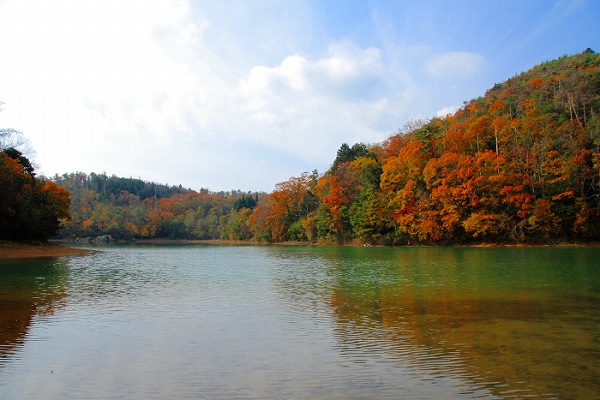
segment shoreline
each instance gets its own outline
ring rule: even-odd
[[[322,246],[345,247],[388,247],[392,248],[411,247],[454,247],[458,248],[462,247],[471,248],[587,248],[600,247],[600,242],[567,242],[545,243],[503,243],[485,242],[465,244],[460,243],[443,245],[439,244],[426,244],[382,245],[370,244],[359,242],[355,242],[340,244],[334,243],[312,242],[295,241],[273,242],[250,240],[234,240],[212,239],[203,240],[191,239],[138,239],[130,242],[123,241],[116,243],[145,244],[183,244],[230,245],[238,245],[279,246]]]
[[[232,245],[255,246],[322,246],[345,247],[388,247],[392,248],[397,247],[445,247],[468,248],[580,248],[591,248],[600,247],[600,242],[566,242],[536,243],[513,243],[491,242],[465,243],[443,244],[428,244],[424,243],[418,244],[388,245],[371,244],[358,241],[346,243],[310,242],[298,241],[270,242],[266,241],[250,240],[198,239],[178,239],[154,238],[150,239],[116,240],[113,244],[142,245]],[[54,244],[68,245],[75,242],[71,240],[59,239],[49,241]]]
[[[31,244],[15,242],[0,242],[0,261],[11,260],[37,258],[59,257],[68,256],[78,256],[87,255],[93,252],[93,250],[78,248],[74,248],[52,243],[46,244]]]
[[[490,243],[462,244],[442,246],[413,245],[395,246],[381,246],[355,243],[351,244],[333,244],[298,242],[283,242],[273,243],[250,240],[190,240],[156,239],[142,239],[129,242],[120,242],[120,244],[143,245],[167,245],[172,244],[191,245],[242,246],[325,246],[348,247],[453,247],[476,248],[599,248],[600,243],[596,242],[582,243],[573,243],[565,242],[549,244],[531,244],[517,243],[513,244],[499,243]],[[24,259],[46,258],[72,256],[82,256],[91,254],[96,250],[68,247],[69,241],[55,240],[49,243],[41,244],[31,244],[18,242],[0,241],[0,261],[6,261]]]

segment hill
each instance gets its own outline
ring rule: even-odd
[[[492,87],[483,96],[467,102],[453,115],[422,121],[413,121],[381,144],[342,144],[330,169],[323,174],[307,173],[278,184],[271,194],[197,192],[181,188],[166,189],[133,180],[113,179],[118,185],[93,186],[93,178],[56,180],[58,184],[67,187],[73,195],[72,220],[63,231],[64,236],[110,233],[118,237],[161,237],[211,239],[255,239],[271,241],[357,242],[374,244],[508,242],[594,241],[600,239],[600,56],[589,49],[581,53],[545,62]]]
[[[599,199],[600,165],[600,57],[589,49],[582,53],[543,63],[492,88],[483,96],[465,103],[455,114],[409,124],[410,128],[393,135],[385,143],[369,146],[367,153],[361,144],[341,147],[332,169],[317,179],[297,178],[278,185],[267,203],[260,204],[251,219],[255,234],[273,240],[298,239],[340,241],[358,240],[379,243],[461,243],[477,241],[526,242],[547,242],[555,240],[598,240],[600,225]]]

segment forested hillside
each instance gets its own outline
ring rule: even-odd
[[[597,240],[600,236],[600,57],[589,49],[580,54],[546,62],[491,88],[484,96],[467,102],[454,115],[422,121],[413,121],[383,143],[371,145],[342,145],[329,170],[322,174],[306,173],[278,184],[270,195],[234,193],[216,194],[181,189],[177,192],[150,187],[142,182],[130,182],[132,186],[111,187],[106,176],[102,185],[95,178],[74,174],[54,179],[73,193],[72,213],[74,217],[62,233],[66,236],[111,233],[119,237],[161,237],[245,239],[253,238],[270,241],[294,240],[335,243],[356,241],[378,244],[433,243],[466,243],[476,241],[514,242],[550,242],[558,240]]]
[[[98,174],[71,173],[53,177],[54,182],[72,192],[71,214],[73,219],[66,223],[61,232],[61,236],[68,238],[109,234],[118,239],[149,238],[194,239],[218,239],[242,207],[254,207],[258,200],[257,194],[227,193],[212,193],[204,189],[199,192],[177,186],[164,185],[132,178],[123,178]],[[248,239],[252,237],[246,229],[238,229],[232,239]]]

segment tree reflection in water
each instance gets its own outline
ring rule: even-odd
[[[64,261],[59,259],[46,258],[33,260],[4,261],[0,262],[0,367],[17,353],[23,344],[31,326],[37,317],[48,316],[53,314],[64,305],[67,296],[68,280],[68,270]]]
[[[584,269],[593,268],[594,262],[587,253],[569,249],[499,249],[409,248],[399,249],[326,248],[305,251],[326,260],[325,271],[313,271],[310,282],[292,265],[279,279],[286,295],[295,294],[297,304],[315,304],[315,294],[320,293],[320,308],[330,305],[335,324],[334,332],[338,342],[338,350],[349,360],[360,363],[377,357],[390,365],[412,365],[416,374],[425,379],[451,377],[463,380],[473,396],[482,391],[504,398],[520,397],[557,398],[594,398],[600,391],[599,319],[589,317],[598,314],[600,302],[597,282],[588,278],[599,274]]]
[[[599,377],[597,342],[600,338],[597,321],[589,319],[589,310],[598,307],[598,293],[588,287],[560,286],[549,290],[543,287],[554,287],[552,265],[533,266],[530,262],[519,263],[519,259],[509,258],[511,271],[484,272],[477,260],[467,260],[464,256],[477,257],[477,252],[448,252],[445,262],[432,264],[407,258],[398,260],[394,268],[384,265],[376,268],[376,273],[370,268],[354,268],[351,263],[336,263],[337,281],[330,301],[338,322],[337,334],[341,349],[360,360],[360,352],[382,349],[386,357],[414,365],[427,372],[429,376],[452,376],[464,379],[476,389],[487,389],[499,397],[556,397],[591,398],[600,391]],[[416,250],[421,255],[425,257],[427,250]]]

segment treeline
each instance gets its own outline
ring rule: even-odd
[[[150,197],[165,198],[170,197],[176,194],[186,194],[190,189],[184,189],[181,185],[177,186],[171,186],[164,184],[159,184],[152,182],[146,182],[140,179],[132,178],[123,178],[115,176],[109,176],[105,173],[100,174],[92,173],[89,176],[76,173],[70,177],[66,176],[60,177],[56,175],[53,180],[60,183],[64,177],[65,185],[71,185],[72,189],[76,190],[80,187],[94,190],[99,196],[100,201],[119,195],[122,191],[126,191],[131,194],[136,196],[143,200]],[[70,184],[69,180],[74,180]]]
[[[242,215],[258,203],[258,194],[247,194],[237,191],[213,193],[203,188],[200,192],[178,186],[164,185],[133,178],[123,178],[94,173],[88,174],[79,172],[53,177],[53,181],[70,192],[73,196],[70,211],[72,218],[62,227],[61,236],[67,238],[94,236],[109,234],[118,239],[153,238],[186,239],[249,239],[251,235],[243,229],[238,228],[235,219],[238,214]],[[236,233],[228,234],[233,228]]]
[[[600,233],[600,57],[589,49],[580,54],[544,63],[493,87],[482,97],[467,102],[453,115],[408,123],[405,128],[382,143],[373,145],[342,145],[330,169],[322,174],[314,171],[278,184],[269,195],[230,193],[226,196],[189,191],[159,198],[158,194],[143,198],[127,190],[111,191],[107,198],[98,187],[68,187],[65,180],[56,182],[73,192],[72,220],[62,233],[66,235],[112,233],[122,237],[166,237],[242,239],[335,243],[360,242],[378,244],[435,243],[463,243],[477,241],[513,242],[548,242],[554,240],[599,240]]]

